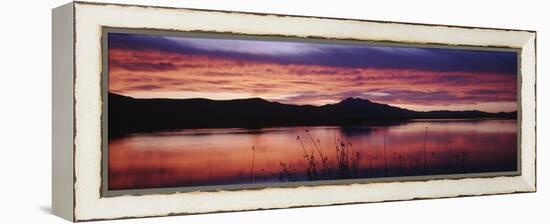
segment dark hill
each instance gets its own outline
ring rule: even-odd
[[[372,102],[364,99],[349,98],[335,104],[329,104],[321,106],[303,105],[293,105],[271,102],[258,98],[229,100],[189,99],[136,99],[112,93],[108,94],[108,114],[109,136],[114,136],[129,133],[176,129],[199,128],[255,128],[279,126],[350,125],[358,125],[373,121],[388,120],[394,121],[412,119],[471,118],[515,118],[517,113],[489,113],[478,111],[441,111],[419,112]]]

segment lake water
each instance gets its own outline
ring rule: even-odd
[[[289,127],[258,129],[201,129],[133,134],[109,140],[108,147],[108,185],[110,190],[219,185],[338,179],[410,176],[444,174],[517,171],[517,120],[417,120],[415,121],[352,127]]]

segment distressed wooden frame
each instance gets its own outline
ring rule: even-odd
[[[53,88],[52,203],[54,214],[72,221],[79,221],[219,212],[283,208],[373,202],[528,192],[536,192],[536,100],[535,96],[536,78],[536,31],[400,23],[328,18],[184,9],[176,8],[73,2],[53,10],[52,21],[53,25],[52,40],[53,49],[52,82]],[[227,33],[235,34],[285,36],[299,38],[312,38],[391,42],[409,44],[433,44],[454,46],[514,48],[520,50],[519,115],[520,125],[519,130],[521,161],[521,174],[511,176],[475,177],[452,179],[423,180],[308,186],[222,191],[200,191],[165,194],[157,193],[106,197],[101,193],[102,173],[102,50],[102,31],[105,27]]]

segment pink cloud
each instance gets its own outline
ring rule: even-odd
[[[422,106],[437,109],[455,108],[472,109],[480,108],[485,110],[506,111],[516,110],[516,95],[517,77],[513,75],[506,75],[494,73],[450,72],[441,72],[425,70],[405,69],[348,68],[313,65],[286,64],[246,61],[236,59],[169,53],[150,50],[133,50],[111,49],[109,53],[109,91],[136,97],[153,98],[157,97],[172,98],[187,98],[201,96],[205,98],[219,99],[224,96],[260,97],[266,99],[286,103],[319,105],[338,102],[346,97],[358,97],[365,98],[378,102],[404,106],[410,108],[418,108]],[[186,93],[195,92],[190,97],[186,97]],[[486,104],[494,105],[490,107],[479,106]]]

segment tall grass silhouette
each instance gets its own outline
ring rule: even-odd
[[[323,154],[323,150],[321,148],[321,143],[319,139],[315,139],[313,135],[306,128],[305,134],[314,147],[310,150],[307,149],[303,141],[303,138],[299,135],[296,137],[300,150],[303,155],[304,161],[307,165],[305,170],[306,180],[310,181],[321,180],[342,179],[357,178],[360,176],[359,167],[360,152],[353,150],[353,145],[349,140],[335,139],[335,157],[331,159]],[[286,162],[280,162],[281,170],[279,173],[279,179],[293,181],[297,180],[297,176],[295,173],[295,169],[290,169]]]
[[[265,180],[266,175],[277,178],[280,182],[308,181],[347,179],[381,177],[389,177],[440,174],[438,173],[450,174],[467,172],[467,153],[464,151],[453,151],[453,142],[450,136],[445,141],[445,147],[441,154],[428,150],[428,135],[429,128],[425,126],[424,135],[424,140],[418,154],[404,155],[396,151],[388,155],[388,151],[392,150],[388,148],[386,132],[383,135],[383,150],[382,155],[377,154],[365,155],[367,165],[360,166],[360,161],[362,157],[361,152],[369,152],[369,150],[358,150],[354,149],[353,144],[348,138],[344,140],[334,135],[334,156],[330,158],[321,146],[321,141],[314,136],[309,129],[305,129],[303,135],[297,135],[296,140],[298,147],[298,151],[302,156],[305,166],[305,170],[299,170],[293,165],[283,161],[279,162],[280,171],[276,172],[261,169]],[[255,181],[254,174],[254,155],[255,147],[252,148],[251,183]],[[379,161],[383,158],[383,170],[373,166],[374,163],[380,165]],[[311,142],[311,147],[306,147],[305,141]]]
[[[254,146],[250,149],[252,149],[252,155],[251,168],[251,172],[250,177],[251,183],[254,183],[254,166],[255,152],[255,148]]]

